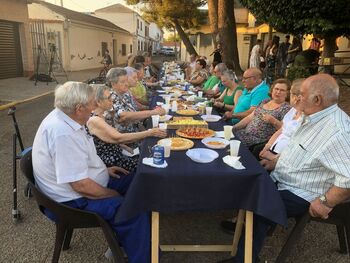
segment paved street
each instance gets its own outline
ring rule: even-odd
[[[23,189],[26,183],[19,172],[19,208],[23,218],[15,224],[12,220],[11,212],[12,204],[11,136],[13,132],[12,122],[6,111],[0,111],[0,161],[2,174],[0,178],[1,192],[0,217],[0,234],[1,238],[0,251],[0,262],[50,262],[52,256],[54,241],[54,225],[41,215],[33,199],[27,200],[23,195]],[[188,244],[195,243],[200,244],[231,243],[231,237],[219,230],[219,222],[232,214],[231,210],[212,213],[191,213],[161,216],[161,244]],[[349,262],[349,258],[345,255],[341,255],[337,252],[338,244],[335,227],[313,222],[307,226],[304,236],[293,252],[288,262],[333,262],[342,263]],[[107,246],[101,231],[97,230],[84,230],[76,231],[72,240],[71,249],[61,253],[61,262],[106,262],[103,256]],[[41,120],[53,108],[53,95],[41,98],[29,103],[20,104],[17,108],[17,116],[25,146],[31,145],[37,128]],[[161,262],[166,263],[212,263],[229,256],[229,253],[162,253]],[[266,245],[261,255],[262,259],[273,263],[286,237],[287,231],[278,227],[273,237],[267,239]]]

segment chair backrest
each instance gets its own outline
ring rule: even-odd
[[[97,214],[82,210],[73,208],[57,202],[52,199],[43,193],[35,184],[35,178],[33,173],[32,158],[32,151],[33,150],[29,149],[23,152],[20,162],[20,167],[23,173],[27,179],[34,196],[41,212],[45,215],[45,208],[49,210],[54,213],[57,218],[60,222],[68,221],[72,226],[72,224],[81,225],[81,227],[96,227],[100,225]]]

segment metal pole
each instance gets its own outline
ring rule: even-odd
[[[15,132],[13,135],[13,203],[12,214],[13,220],[17,221],[20,217],[20,213],[18,209],[17,202],[17,160],[17,146],[16,144],[17,136]]]

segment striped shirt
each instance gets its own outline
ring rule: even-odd
[[[295,133],[292,137],[288,146],[282,152],[275,169],[271,174],[272,179],[278,182],[278,190],[288,190],[300,197],[310,202],[319,196],[327,192],[334,185],[341,188],[350,188],[350,119],[348,115],[340,109],[336,104],[309,116],[303,116],[301,127]]]

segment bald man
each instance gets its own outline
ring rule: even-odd
[[[335,206],[350,199],[350,117],[338,107],[339,87],[335,80],[328,74],[318,74],[308,78],[302,83],[300,93],[300,106],[304,113],[301,126],[292,137],[289,144],[277,159],[272,161],[261,161],[268,170],[274,170],[271,174],[272,179],[276,182],[280,194],[285,206],[288,218],[302,215],[308,211],[312,217],[318,217],[326,219]],[[253,263],[257,258],[263,244],[269,224],[257,215],[254,220]],[[236,257],[222,262],[243,262],[243,244],[241,239],[238,252]]]
[[[255,68],[249,68],[244,72],[243,76],[242,81],[245,87],[245,88],[242,94],[239,98],[237,103],[234,108],[232,112],[226,112],[224,116],[225,119],[232,119],[232,123],[235,124],[253,112],[256,107],[265,99],[269,98],[268,94],[269,92],[269,88],[266,84],[262,79],[262,73],[259,69]]]

